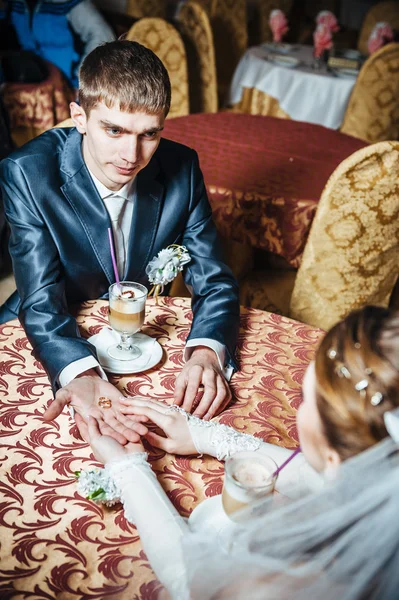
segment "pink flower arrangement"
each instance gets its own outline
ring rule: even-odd
[[[272,31],[273,37],[273,41],[277,43],[277,42],[281,42],[282,37],[287,33],[289,29],[287,20],[282,10],[277,9],[271,11],[269,19],[269,24]]]
[[[368,50],[370,55],[386,44],[394,39],[394,33],[391,27],[388,23],[384,22],[378,22],[375,26],[368,40]]]
[[[330,29],[324,24],[319,24],[316,29],[313,35],[314,45],[314,55],[316,58],[320,58],[325,50],[331,49],[332,45],[332,34]]]
[[[331,31],[329,32],[335,33],[339,31],[340,27],[339,27],[337,19],[331,11],[325,10],[319,12],[316,18],[317,25],[324,25]]]

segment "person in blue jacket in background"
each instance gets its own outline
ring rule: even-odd
[[[80,65],[85,56],[102,43],[113,40],[115,37],[111,29],[90,0],[4,0],[0,18],[7,20],[15,30],[18,41],[22,49],[30,51],[57,66],[65,75],[72,87],[78,88],[78,73]]]

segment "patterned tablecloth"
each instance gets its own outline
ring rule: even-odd
[[[16,83],[5,83],[3,91],[3,99],[9,115],[12,136],[17,145],[21,145],[62,121],[70,117],[69,103],[73,98],[73,93],[60,72],[55,66],[47,62],[49,73],[48,78],[39,84]]]
[[[17,320],[0,326],[0,463],[1,467],[0,528],[0,599],[32,599],[155,600],[159,586],[144,554],[135,528],[125,520],[120,506],[109,510],[78,496],[73,471],[96,464],[88,446],[82,442],[69,416],[62,414],[55,422],[43,423],[42,414],[52,396],[47,377],[40,364],[32,358],[30,346]],[[293,448],[298,444],[294,413],[301,400],[300,387],[306,365],[312,357],[321,331],[279,316],[252,309],[242,309],[239,354],[241,369],[231,380],[235,403],[217,419],[241,431],[254,434],[270,442]],[[171,403],[175,379],[182,365],[182,352],[192,316],[187,298],[163,298],[158,307],[149,299],[146,323],[142,331],[157,338],[165,351],[162,363],[148,372],[132,376],[113,376],[112,381],[124,394],[149,396]],[[179,458],[151,448],[150,453],[153,467],[169,496],[182,515],[187,516],[200,501],[221,492],[223,465],[214,458]],[[88,337],[107,325],[107,302],[91,301],[81,306],[77,320],[83,336]]]
[[[349,155],[367,145],[365,142],[318,125],[270,117],[228,113],[191,115],[167,120],[165,124],[164,136],[194,148],[198,153],[216,225],[223,237],[283,256],[292,266],[298,267],[322,190],[332,172]]]

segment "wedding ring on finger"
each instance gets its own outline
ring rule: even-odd
[[[100,397],[98,400],[98,406],[104,409],[107,409],[112,407],[112,402],[110,398],[106,397]]]

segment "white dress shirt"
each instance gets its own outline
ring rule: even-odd
[[[125,198],[125,204],[121,207],[121,211],[118,223],[123,234],[125,251],[128,248],[133,211],[136,194],[136,180],[134,179],[121,188],[119,191],[113,191],[104,186],[89,169],[90,175],[102,200],[112,221],[112,217],[108,207],[113,198]],[[210,348],[215,351],[221,368],[226,379],[229,381],[233,372],[233,367],[229,365],[225,366],[226,347],[216,340],[205,338],[196,338],[188,341],[185,348],[184,355],[185,362],[189,359],[195,347],[200,346],[205,346]],[[59,376],[59,382],[61,387],[65,386],[80,374],[89,369],[95,368],[103,379],[107,379],[106,375],[96,359],[92,355],[72,362],[63,369]],[[126,261],[126,255],[124,260],[118,260],[118,268],[120,271],[120,279],[124,280]],[[114,225],[112,222],[114,236],[116,240]]]

